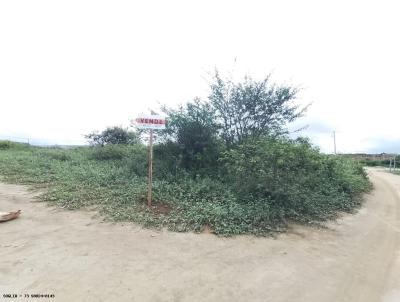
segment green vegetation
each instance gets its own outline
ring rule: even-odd
[[[23,143],[18,143],[7,140],[0,140],[0,150],[13,149],[22,149],[26,147],[28,145]]]
[[[359,161],[361,165],[374,167],[376,166],[385,167],[389,167],[390,165],[391,159],[374,159],[364,158],[366,159],[362,159]],[[396,156],[395,158],[397,167],[400,163],[400,156]],[[393,164],[393,158],[392,160],[392,166]]]
[[[295,140],[287,138],[285,125],[300,116],[305,111],[292,104],[298,90],[289,87],[270,85],[268,79],[257,82],[248,78],[242,83],[237,84],[222,79],[216,74],[208,102],[196,99],[177,110],[163,108],[169,116],[167,129],[158,135],[158,140],[154,148],[154,177],[153,208],[146,207],[147,179],[147,148],[137,139],[138,135],[119,128],[109,128],[100,134],[88,136],[94,146],[69,149],[43,148],[5,142],[0,142],[0,173],[6,181],[47,188],[41,199],[69,209],[93,207],[114,221],[133,221],[148,227],[164,227],[177,231],[202,231],[206,226],[221,235],[248,234],[265,235],[275,231],[284,230],[288,222],[309,223],[335,218],[340,211],[349,212],[361,204],[362,193],[370,189],[370,184],[362,167],[350,159],[322,154],[303,137]]]
[[[89,141],[91,145],[98,145],[103,146],[109,144],[123,144],[121,145],[135,144],[139,143],[139,139],[138,135],[134,132],[127,129],[121,127],[116,126],[112,127],[109,127],[100,133],[96,132],[92,132],[84,137]]]
[[[305,222],[313,222],[335,217],[338,211],[350,211],[361,203],[360,194],[368,188],[369,184],[362,168],[350,160],[320,154],[306,142],[275,139],[264,139],[250,145],[242,145],[235,149],[223,153],[220,166],[225,175],[220,177],[193,176],[178,167],[172,168],[178,159],[174,158],[169,161],[161,160],[162,155],[167,156],[171,146],[161,145],[156,147],[155,175],[154,188],[154,209],[146,208],[146,192],[147,188],[146,169],[146,147],[141,145],[97,147],[93,148],[85,147],[70,149],[43,148],[24,146],[0,150],[0,172],[8,182],[27,184],[48,189],[40,199],[70,209],[94,206],[107,217],[117,221],[133,221],[148,227],[160,227],[164,226],[176,231],[201,231],[206,225],[213,229],[215,233],[225,235],[251,233],[261,235],[283,229],[288,221]]]
[[[376,166],[388,167],[390,163],[390,160],[387,159],[383,160],[375,160],[367,158],[366,159],[362,159],[359,161],[362,165],[370,167],[378,167]]]

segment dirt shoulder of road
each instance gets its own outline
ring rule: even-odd
[[[375,169],[368,169],[375,188],[371,194],[366,195],[365,205],[355,215],[347,214],[340,219],[326,224],[326,228],[296,226],[292,231],[274,238],[259,238],[252,236],[241,236],[233,238],[222,238],[209,234],[177,233],[144,229],[131,223],[124,224],[104,223],[93,212],[64,210],[33,201],[34,194],[21,185],[0,184],[0,211],[23,210],[19,219],[0,224],[0,298],[9,301],[3,294],[55,294],[53,301],[264,301],[353,301],[380,301],[389,302],[400,301],[400,177]],[[12,301],[24,301],[23,296]]]

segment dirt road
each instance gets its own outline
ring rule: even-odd
[[[370,175],[375,187],[374,192],[367,196],[365,206],[355,215],[347,215],[335,222],[329,223],[326,229],[294,227],[292,231],[275,239],[244,236],[233,238],[221,238],[208,234],[185,234],[146,230],[130,224],[117,224],[103,223],[91,213],[82,211],[69,211],[48,207],[42,203],[32,202],[32,194],[22,186],[0,184],[0,211],[22,209],[22,215],[18,220],[0,224],[0,301],[25,301],[24,298],[4,298],[2,294],[55,294],[55,299],[35,299],[41,301],[254,301],[305,301],[309,302],[318,301],[380,301],[389,302],[400,301],[400,177],[372,169]]]

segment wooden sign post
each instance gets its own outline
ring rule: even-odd
[[[148,194],[147,199],[148,207],[151,207],[152,203],[152,185],[153,165],[153,129],[150,129],[150,138],[149,142],[148,159]]]
[[[165,129],[166,121],[164,117],[153,115],[148,115],[144,116],[140,116],[132,123],[139,129],[149,129],[150,131],[149,145],[148,154],[148,186],[147,203],[148,207],[152,207],[152,187],[153,165],[153,142],[154,138],[153,135],[153,131],[159,129]]]

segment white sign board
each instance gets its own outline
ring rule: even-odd
[[[166,124],[166,120],[165,117],[163,117],[156,115],[142,115],[144,116],[140,116],[133,121],[133,123],[137,128],[142,129],[154,129],[156,130],[165,129]]]

